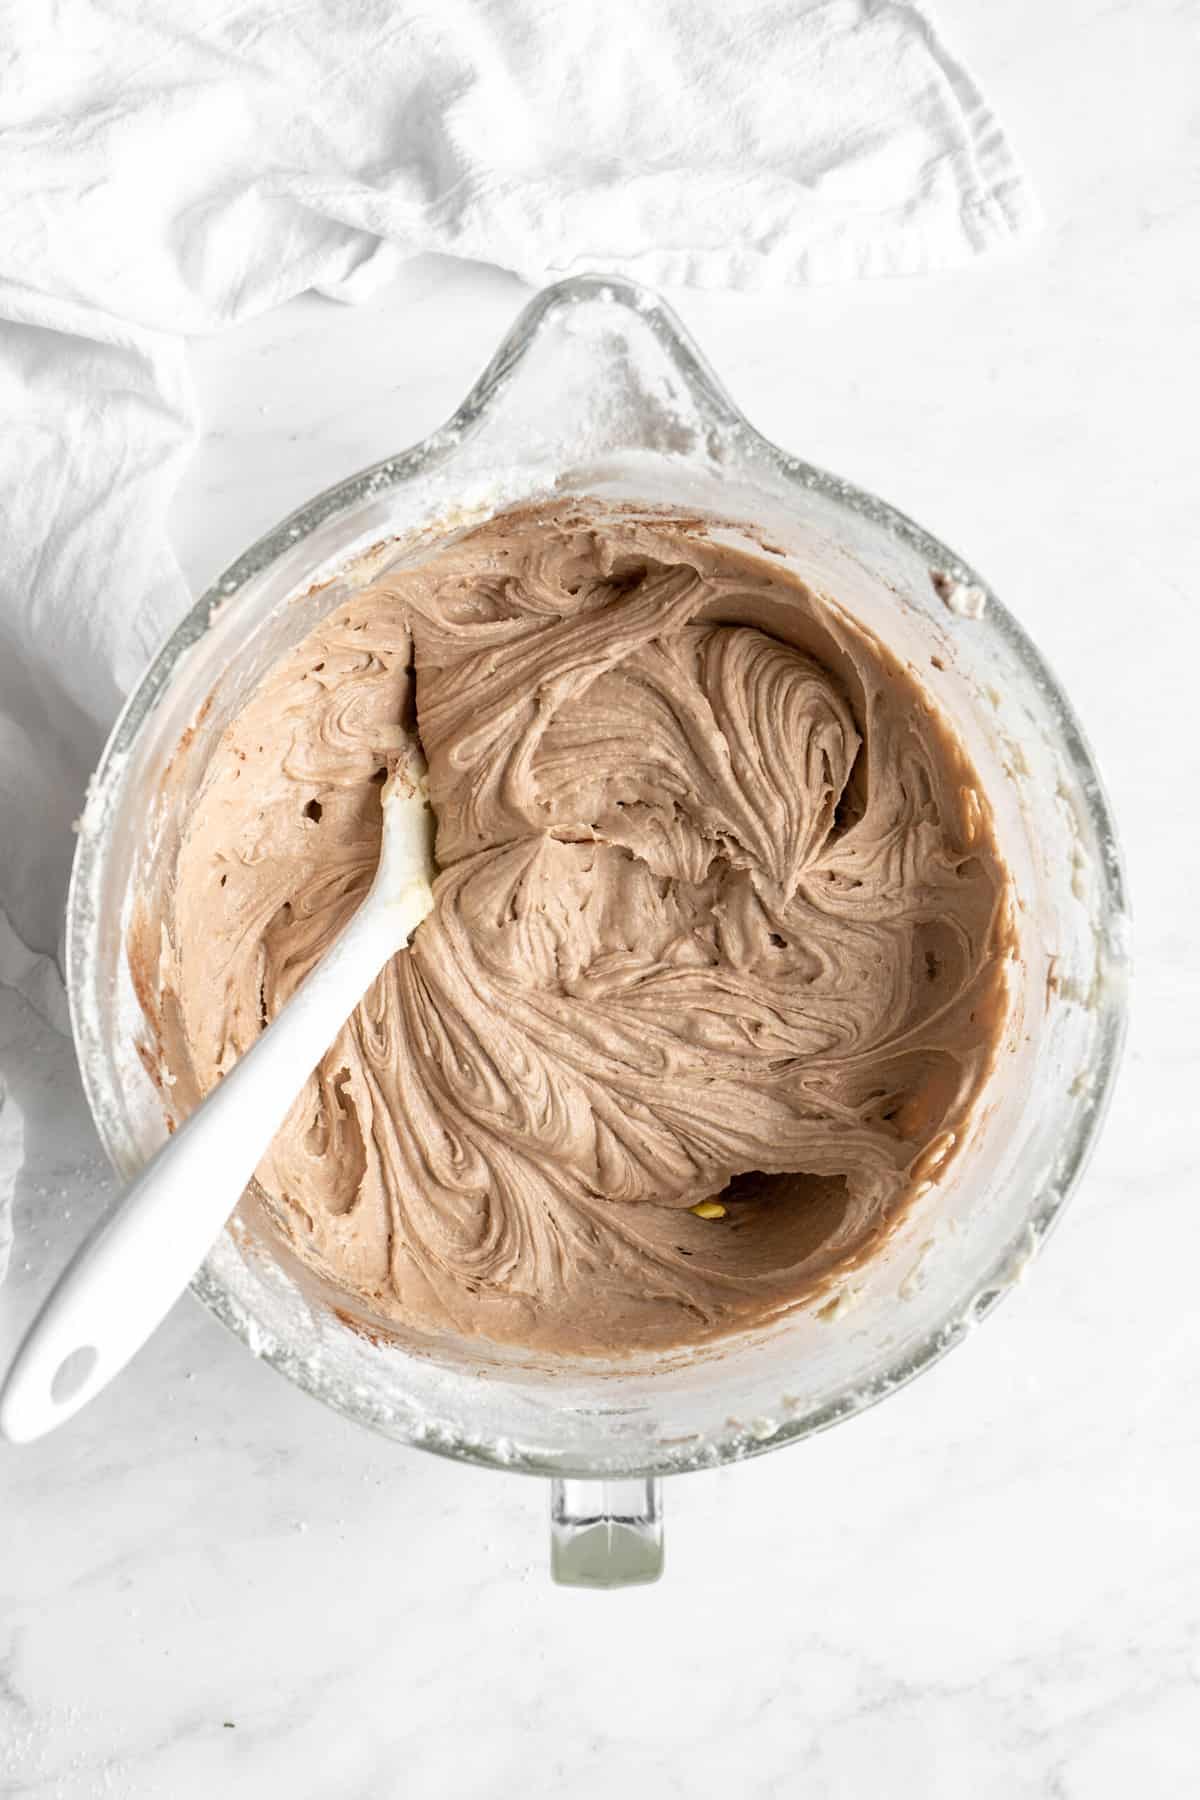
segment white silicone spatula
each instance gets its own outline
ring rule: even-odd
[[[383,834],[378,868],[366,898],[334,943],[270,1026],[155,1156],[84,1243],[43,1305],[16,1355],[0,1396],[0,1431],[13,1442],[33,1441],[77,1413],[117,1374],[157,1327],[184,1289],[228,1219],[305,1081],[380,969],[406,944],[432,906],[433,822],[422,765],[411,764],[391,777],[383,790]]]

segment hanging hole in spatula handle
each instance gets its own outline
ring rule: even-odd
[[[427,889],[404,902],[359,910],[286,1007],[286,1029],[266,1031],[154,1157],[75,1256],[32,1325],[0,1392],[0,1432],[14,1442],[30,1442],[66,1421],[100,1392],[156,1330],[210,1250],[309,1074],[377,970],[406,940],[431,899]]]
[[[78,1413],[120,1371],[161,1322],[203,1256],[221,1224],[198,1234],[183,1228],[183,1210],[172,1206],[170,1193],[161,1192],[155,1158],[123,1201],[83,1244],[50,1295],[19,1350],[0,1393],[0,1432],[10,1441],[23,1444],[37,1439]]]
[[[86,1345],[68,1353],[59,1365],[51,1381],[51,1396],[56,1406],[63,1406],[78,1394],[96,1367],[99,1355],[94,1345]]]

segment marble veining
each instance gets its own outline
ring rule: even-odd
[[[762,430],[893,500],[972,557],[1033,632],[1079,704],[1123,824],[1137,918],[1138,984],[1130,1053],[1106,1134],[1064,1225],[996,1316],[932,1374],[873,1412],[786,1454],[682,1480],[667,1491],[668,1576],[657,1587],[610,1597],[552,1589],[546,1576],[546,1495],[538,1483],[459,1468],[376,1440],[296,1393],[186,1300],[121,1382],[62,1434],[21,1452],[0,1447],[0,1794],[25,1800],[465,1797],[604,1796],[931,1800],[1174,1800],[1200,1785],[1200,1451],[1195,1424],[1200,1342],[1194,1115],[1200,1071],[1196,834],[1178,836],[1180,799],[1200,778],[1186,680],[1196,650],[1194,436],[1183,380],[1194,335],[1194,19],[1178,4],[989,8],[970,0],[954,35],[1033,170],[1048,221],[1023,251],[950,277],[763,297],[670,296],[737,398]],[[308,300],[194,351],[208,433],[178,497],[175,530],[189,581],[200,587],[262,529],[323,484],[426,433],[458,400],[524,297],[500,272],[426,263],[359,313]],[[9,993],[0,994],[0,1056],[28,1120],[12,1273],[0,1297],[0,1356],[111,1188],[64,1040]]]

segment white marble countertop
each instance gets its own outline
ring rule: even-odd
[[[546,1489],[404,1452],[325,1411],[255,1362],[189,1298],[125,1378],[68,1430],[24,1452],[0,1448],[0,1795],[390,1800],[391,1796],[803,1796],[807,1799],[1145,1800],[1200,1791],[1200,1336],[1196,1116],[1200,1088],[1196,700],[1196,160],[1194,12],[1184,3],[989,7],[972,0],[945,22],[1031,164],[1049,223],[1022,252],[958,275],[762,298],[670,295],[735,396],[767,434],[884,495],[970,556],[1029,627],[1074,695],[1107,774],[1133,877],[1139,968],[1131,1045],[1111,1121],[1072,1210],[1026,1283],[964,1348],[884,1407],[788,1453],[668,1487],[668,1574],[658,1587],[609,1596],[553,1589],[546,1574]],[[307,300],[195,351],[208,432],[177,501],[177,542],[197,588],[281,514],[336,477],[426,434],[458,401],[524,299],[520,284],[498,272],[423,262],[365,312]],[[23,1181],[3,1334],[9,1340],[107,1191],[68,1045],[45,1032],[20,1072],[35,1158]],[[96,1173],[85,1198],[64,1193],[62,1172],[85,1155]],[[21,1025],[11,994],[0,1004],[0,1051]]]

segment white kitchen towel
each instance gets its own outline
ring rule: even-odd
[[[187,0],[63,0],[51,12],[16,4],[6,10],[0,94],[0,834],[0,979],[60,1029],[65,1015],[54,955],[83,779],[122,695],[186,600],[166,533],[166,507],[196,429],[184,340],[257,314],[311,288],[350,302],[375,292],[402,259],[429,250],[500,264],[535,282],[588,268],[622,272],[653,283],[752,288],[946,269],[1015,238],[1033,223],[1033,202],[999,125],[918,7],[903,0],[295,0],[205,8]],[[21,1159],[11,1099],[0,1165],[0,1262],[5,1241],[5,1180]]]

